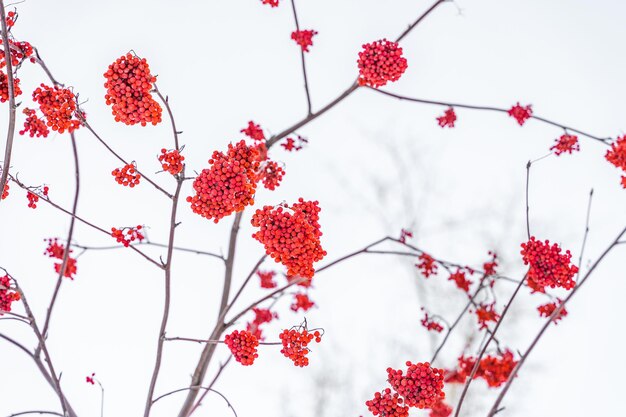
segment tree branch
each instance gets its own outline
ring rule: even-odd
[[[16,110],[14,84],[13,69],[11,59],[11,54],[6,19],[4,1],[0,0],[1,35],[4,49],[4,60],[6,64],[8,89],[9,120],[8,124],[4,158],[2,169],[0,173],[0,195],[3,191],[7,181],[11,158],[13,142],[15,133]]]

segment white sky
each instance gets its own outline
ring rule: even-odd
[[[442,258],[479,266],[489,249],[498,248],[507,275],[520,275],[519,243],[525,239],[524,200],[525,162],[544,155],[561,131],[532,121],[522,128],[504,115],[458,110],[457,128],[442,131],[433,119],[444,109],[394,101],[367,91],[359,91],[331,112],[300,131],[310,142],[308,149],[293,155],[274,149],[274,158],[286,162],[285,183],[274,192],[260,190],[257,205],[300,198],[320,200],[324,245],[331,260],[412,223],[416,232],[415,244]],[[303,117],[305,107],[298,50],[289,36],[294,27],[288,2],[273,10],[256,0],[216,1],[31,1],[21,4],[15,35],[36,45],[56,77],[79,91],[92,125],[114,148],[149,171],[157,169],[155,154],[171,144],[169,124],[146,128],[115,124],[104,102],[103,74],[110,63],[131,48],[148,60],[162,91],[169,95],[182,136],[188,171],[203,169],[212,151],[240,138],[238,132],[251,119],[275,133]],[[410,68],[390,90],[411,96],[506,107],[517,102],[532,103],[537,114],[605,137],[624,133],[626,4],[618,1],[461,0],[443,6],[401,43]],[[259,360],[252,368],[231,364],[216,387],[231,400],[240,416],[367,416],[363,402],[384,385],[387,367],[429,359],[433,341],[419,325],[421,305],[452,320],[464,300],[442,276],[422,282],[404,259],[358,258],[318,276],[311,296],[320,307],[306,316],[312,326],[326,328],[326,338],[313,350],[309,369],[297,369],[273,347],[261,347]],[[162,308],[162,275],[127,249],[109,252],[88,252],[79,259],[77,280],[64,282],[48,341],[66,393],[80,416],[99,415],[99,391],[83,381],[93,371],[106,388],[106,416],[141,415],[151,372]],[[624,248],[609,257],[571,303],[569,316],[549,332],[534,353],[506,399],[506,416],[619,416],[621,407],[625,309]],[[579,256],[589,190],[595,188],[587,259],[594,259],[625,223],[626,194],[619,186],[619,172],[604,160],[605,147],[583,138],[579,155],[543,159],[531,172],[531,229],[538,237],[552,239]],[[314,108],[327,103],[356,78],[356,55],[362,43],[396,36],[432,2],[421,0],[299,0],[300,26],[319,31],[307,60]],[[77,133],[81,164],[80,215],[104,227],[146,224],[152,241],[165,241],[169,204],[147,184],[124,190],[109,175],[119,164],[84,130]],[[45,237],[64,237],[69,220],[42,202],[37,210],[26,209],[26,197],[12,185],[10,197],[1,204],[0,262],[21,282],[41,318],[56,279],[51,260],[42,256]],[[207,338],[215,318],[223,274],[215,260],[177,253],[174,259],[173,305],[168,335]],[[49,183],[52,198],[69,207],[73,190],[69,137],[53,135],[47,139],[16,138],[13,169],[26,184]],[[59,404],[26,355],[1,342],[0,416],[26,409],[56,409]],[[225,251],[231,218],[216,225],[191,213],[183,201],[178,244],[213,251]],[[157,394],[186,386],[199,353],[197,344],[167,344]],[[541,325],[535,309],[542,300],[526,295],[519,299],[500,336],[511,348],[524,350]],[[249,211],[244,217],[235,273],[239,283],[262,253],[259,243],[250,238]],[[463,414],[482,416],[492,396],[478,380],[469,392],[473,399]],[[278,306],[282,321],[268,328],[267,335],[298,323],[303,316],[289,312],[287,299]],[[79,224],[75,236],[80,244],[107,245],[114,241]],[[172,396],[154,406],[153,417],[174,416],[184,397]],[[41,72],[26,64],[20,75],[25,93],[46,79]],[[219,397],[211,397],[197,416],[227,416],[231,414]],[[17,323],[0,321],[0,329],[34,346],[28,330]],[[445,351],[439,365],[451,366],[463,345],[462,332]],[[172,189],[172,180],[161,174],[158,181]],[[255,300],[260,293],[250,291],[243,300]],[[503,283],[501,301],[511,291]],[[220,348],[219,360],[229,353]]]

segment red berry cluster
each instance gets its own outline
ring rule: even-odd
[[[444,369],[432,368],[428,362],[413,364],[409,361],[406,362],[407,369],[405,374],[402,370],[387,369],[388,377],[388,381],[391,386],[400,396],[404,398],[405,404],[410,407],[425,408],[430,408],[445,397],[443,390],[444,380]]]
[[[381,392],[376,392],[373,399],[369,400],[365,403],[369,410],[374,416],[389,417],[408,417],[409,413],[409,407],[404,404],[404,400],[396,393],[391,394],[391,390],[388,387]]]
[[[291,33],[291,39],[295,41],[301,48],[303,52],[309,52],[309,47],[313,45],[313,39],[312,41],[313,36],[318,34],[318,32],[314,30],[297,30]]]
[[[86,383],[88,383],[92,385],[95,385],[95,373],[92,373],[91,376],[86,376]]]
[[[49,133],[49,130],[45,122],[36,115],[36,111],[32,109],[26,108],[22,111],[27,117],[24,123],[24,129],[18,132],[21,135],[25,135],[23,134],[28,133],[30,137],[47,137]]]
[[[297,143],[296,145],[296,140],[290,137],[286,138],[285,142],[280,144],[285,150],[290,152],[294,151],[298,151],[302,149],[308,143],[307,139],[299,135],[297,135]]]
[[[295,366],[302,367],[309,365],[309,360],[307,356],[310,350],[307,346],[314,340],[317,344],[321,342],[321,333],[316,330],[311,333],[305,328],[284,330],[279,336],[283,346],[280,352],[286,357],[292,360]]]
[[[148,123],[155,125],[162,121],[162,108],[153,98],[150,92],[157,79],[150,72],[149,66],[146,60],[129,53],[122,56],[109,66],[104,76],[107,80],[104,85],[107,90],[105,97],[107,105],[112,105],[112,113],[116,122],[122,122],[128,125],[134,125],[138,123],[145,127]]]
[[[433,318],[429,316],[429,314],[422,308],[424,312],[424,318],[421,319],[421,324],[429,331],[433,331],[439,333],[443,331],[443,326]]]
[[[6,16],[6,20],[5,18],[7,29],[9,29],[13,27],[17,18],[17,13],[14,11],[9,11]]]
[[[62,261],[65,255],[65,246],[58,243],[58,239],[46,239],[48,245],[44,253],[46,255],[52,258],[61,260],[61,262],[55,263],[54,268],[56,273],[59,274],[61,273]],[[75,275],[77,271],[77,262],[75,258],[68,256],[66,266],[63,272],[63,277],[69,278],[73,280]],[[69,252],[70,254],[73,252],[70,248]]]
[[[578,271],[578,267],[570,264],[571,254],[568,249],[565,254],[561,254],[561,249],[557,243],[550,245],[549,241],[542,242],[536,239],[533,235],[528,242],[522,244],[522,253],[524,264],[529,265],[528,278],[528,283],[535,291],[544,292],[545,287],[560,287],[568,290],[573,288],[576,284],[573,278]]]
[[[513,353],[507,349],[505,352],[497,356],[488,355],[482,358],[479,364],[477,371],[474,376],[474,379],[481,378],[485,380],[489,387],[498,387],[505,383],[508,379],[518,362],[514,358]],[[471,375],[472,370],[476,362],[476,358],[461,356],[458,360],[459,368],[456,372],[458,372],[457,379],[463,382]],[[447,383],[453,381],[446,378]]]
[[[415,265],[421,272],[425,278],[429,278],[432,275],[436,275],[438,267],[435,259],[426,253],[422,253],[419,257],[419,262]]]
[[[111,172],[114,177],[117,183],[126,186],[133,187],[139,184],[141,177],[141,175],[137,172],[135,162],[128,164],[121,168],[117,168]]]
[[[7,198],[9,194],[9,184],[7,183],[5,183],[4,188],[2,191],[2,194],[0,198],[1,199],[3,200]]]
[[[34,192],[28,191],[27,192],[28,207],[33,209],[37,208],[37,204],[40,198],[40,196]],[[44,186],[42,191],[41,191],[44,196],[48,196],[49,188],[48,186]]]
[[[161,155],[157,156],[162,165],[162,169],[172,175],[177,175],[182,171],[183,167],[183,162],[185,157],[180,154],[178,150],[167,151],[164,147],[161,151]]]
[[[71,133],[80,127],[81,122],[75,118],[78,114],[76,99],[74,94],[70,89],[57,87],[58,86],[51,87],[41,84],[33,93],[33,101],[39,104],[40,109],[47,121],[47,124],[53,131],[57,131],[63,134],[66,130]]]
[[[245,134],[247,136],[256,141],[265,141],[266,139],[263,131],[260,125],[254,123],[253,121],[249,121],[248,123],[248,127],[244,128],[240,132]]]
[[[208,219],[214,219],[215,223],[234,212],[242,211],[246,206],[254,204],[254,196],[257,180],[257,174],[260,164],[261,153],[259,147],[250,147],[242,140],[235,145],[229,144],[227,154],[215,150],[209,162],[210,168],[203,170],[194,181],[193,185],[196,195],[187,197],[187,202],[191,203],[192,211]]]
[[[277,7],[279,4],[279,0],[261,0],[263,4],[266,4],[271,6],[272,7]]]
[[[260,280],[260,284],[261,288],[269,288],[267,289],[276,288],[278,284],[274,281],[274,277],[277,273],[273,271],[257,271],[257,276],[258,276]]]
[[[446,110],[445,111],[443,116],[437,117],[437,121],[440,127],[445,128],[445,127],[452,128],[454,127],[455,122],[457,119],[454,109],[451,107]]]
[[[30,62],[35,62],[35,59],[33,55],[34,50],[32,46],[29,42],[23,41],[16,41],[9,38],[10,53],[11,57],[11,61],[13,68],[18,67],[26,58],[30,57]],[[4,49],[2,46],[0,46],[0,68],[6,67],[6,63]],[[3,45],[2,39],[0,39],[0,45]]]
[[[440,401],[433,406],[432,406],[430,410],[429,417],[448,417],[452,414],[453,410],[451,406],[447,404],[443,401]]]
[[[252,365],[254,361],[258,356],[257,351],[257,347],[259,343],[255,335],[248,331],[240,331],[236,330],[230,334],[225,336],[225,343],[231,351],[236,360],[245,366]]]
[[[9,89],[8,76],[4,72],[0,70],[0,102],[3,103],[9,100]],[[19,85],[20,81],[19,78],[14,77],[13,81],[14,97],[16,97],[22,93]]]
[[[558,298],[556,302],[552,302],[542,305],[537,308],[541,317],[550,317],[554,312],[558,308],[562,302],[562,300]],[[568,315],[568,311],[563,307],[559,313],[554,317],[553,321],[555,324],[566,316]]]
[[[278,314],[267,309],[257,308],[253,308],[253,312],[255,313],[255,317],[252,322],[247,323],[246,330],[253,334],[258,340],[263,340],[262,333],[260,326],[263,324],[271,322],[274,319],[278,319]]]
[[[314,274],[313,263],[321,260],[326,254],[321,245],[320,239],[322,235],[318,221],[320,209],[317,201],[304,201],[302,197],[290,207],[278,207],[266,206],[256,211],[252,218],[252,226],[261,228],[252,236],[265,246],[266,252],[276,261],[287,267],[287,277],[297,277],[312,278]]]
[[[494,251],[489,251],[488,254],[492,259],[488,261],[483,264],[483,268],[484,276],[487,277],[492,276],[496,274],[496,269],[498,265],[497,259],[497,255]]]
[[[261,166],[258,174],[258,178],[262,181],[265,188],[273,191],[277,187],[279,186],[285,173],[284,169],[276,162],[270,160],[266,160]]]
[[[358,62],[359,74],[358,82],[361,87],[365,85],[376,88],[384,86],[389,82],[397,81],[407,68],[407,61],[402,55],[402,48],[399,47],[398,43],[384,39],[362,45],[363,49],[359,54]]]
[[[486,304],[482,303],[478,305],[475,312],[481,330],[482,329],[488,328],[488,322],[492,322],[497,323],[500,317],[500,316],[495,310],[495,302],[490,304]]]
[[[466,271],[459,269],[455,272],[450,274],[448,280],[454,281],[459,289],[463,290],[464,292],[468,293],[473,282],[466,277]],[[474,270],[469,270],[470,275]]]
[[[136,240],[140,242],[146,237],[140,232],[143,226],[139,225],[135,227],[127,227],[120,229],[114,228],[116,227],[111,228],[111,236],[115,238],[118,243],[122,243],[125,247],[129,247],[132,242]]]
[[[15,301],[19,301],[21,297],[20,296],[19,292],[13,291],[10,286],[10,279],[8,275],[4,275],[6,276],[0,277],[0,316],[2,316],[3,312],[11,312],[11,304]]]
[[[609,162],[618,168],[622,169],[626,174],[626,135],[622,135],[624,136],[619,137],[612,143],[611,148],[606,152],[605,157]],[[623,187],[626,188],[626,176],[622,176],[621,182]]]
[[[522,106],[518,103],[511,108],[508,112],[509,116],[514,117],[521,127],[532,115],[532,105]]]
[[[407,239],[407,238],[411,238],[413,237],[413,233],[410,231],[406,229],[401,229],[401,234],[399,239],[398,239],[402,244],[406,243]]]
[[[558,156],[564,153],[568,153],[571,154],[576,151],[580,151],[580,148],[577,135],[564,134],[557,139],[556,138],[555,144],[549,149],[557,156]]]
[[[305,312],[315,306],[315,303],[309,299],[308,295],[303,293],[299,293],[294,295],[294,300],[290,307],[292,311],[297,312],[299,309]]]

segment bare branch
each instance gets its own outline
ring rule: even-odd
[[[10,44],[8,35],[8,31],[6,19],[4,1],[0,0],[1,37],[2,37],[4,52],[4,61],[6,65],[7,72],[9,116],[9,120],[7,130],[7,135],[3,165],[0,174],[0,193],[1,195],[7,182],[11,159],[13,142],[15,133],[16,115],[16,110],[14,84],[13,69],[11,59]]]

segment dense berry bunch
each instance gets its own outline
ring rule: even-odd
[[[401,234],[399,240],[398,238],[399,242],[400,242],[404,244],[407,240],[407,238],[411,238],[413,237],[413,233],[410,231],[406,229],[401,229]]]
[[[187,198],[194,213],[198,214],[217,223],[222,218],[236,212],[242,211],[246,206],[254,204],[254,194],[256,189],[257,175],[260,164],[261,153],[257,147],[248,147],[243,140],[234,145],[229,144],[227,154],[215,150],[209,162],[210,168],[203,170],[194,181],[193,186],[196,194]]]
[[[5,183],[4,188],[2,191],[2,193],[0,199],[4,200],[5,199],[8,197],[9,193],[9,184],[7,183]]]
[[[33,93],[33,101],[39,104],[40,109],[46,119],[47,125],[53,130],[63,134],[66,130],[71,133],[80,127],[81,122],[76,119],[78,114],[76,99],[74,94],[70,89],[57,87],[58,86],[51,87],[41,84]]]
[[[491,256],[491,260],[484,263],[483,266],[484,275],[485,277],[492,276],[496,274],[496,269],[498,265],[497,258],[497,254],[494,252],[490,251],[487,253]]]
[[[499,320],[500,316],[495,310],[495,302],[490,304],[480,304],[476,309],[475,313],[481,330],[489,327],[487,323],[492,322],[496,323]]]
[[[23,41],[17,41],[9,39],[11,61],[13,68],[18,67],[25,59],[29,57],[31,62],[35,62],[35,57],[33,56],[34,50],[32,46],[29,42]],[[5,58],[4,47],[0,46],[0,68],[6,67],[6,62]],[[0,39],[0,45],[4,45],[2,39]]]
[[[279,4],[279,0],[261,0],[263,4],[266,4],[271,6],[272,7],[277,7]]]
[[[563,255],[558,244],[550,245],[549,241],[542,242],[536,239],[533,235],[528,242],[522,244],[522,253],[524,264],[529,265],[528,278],[528,283],[535,291],[544,292],[545,287],[560,287],[567,290],[572,289],[575,285],[573,278],[578,271],[578,267],[570,264],[571,254],[568,249]]]
[[[452,407],[447,404],[443,401],[440,401],[433,406],[432,406],[430,410],[429,417],[448,417],[452,414],[453,410]]]
[[[552,302],[542,305],[537,308],[541,317],[550,317],[563,301],[558,298],[556,302]],[[554,317],[553,321],[555,324],[566,316],[568,315],[568,311],[563,307],[559,313]]]
[[[267,160],[261,165],[258,177],[262,181],[265,188],[273,191],[277,187],[279,186],[285,173],[284,169],[275,161]]]
[[[304,201],[301,197],[298,202],[289,207],[278,207],[266,206],[256,211],[252,218],[252,225],[261,229],[252,236],[263,244],[267,253],[276,261],[287,267],[287,277],[295,277],[312,278],[314,274],[313,263],[321,260],[326,254],[321,245],[320,239],[322,235],[318,221],[320,209],[317,201]]]
[[[514,117],[521,127],[532,115],[532,105],[522,106],[518,103],[511,108],[508,112],[509,116]]]
[[[111,172],[114,177],[117,183],[126,186],[133,187],[139,184],[141,176],[137,171],[135,163],[128,164],[121,168],[117,168]]]
[[[443,326],[433,318],[429,316],[429,314],[422,308],[424,312],[424,316],[421,320],[421,323],[427,330],[432,331],[439,333],[443,331]]]
[[[30,137],[47,137],[49,133],[49,130],[45,122],[38,117],[35,110],[26,108],[22,111],[27,117],[24,123],[24,129],[18,132],[21,135],[25,135],[23,134],[28,133]]]
[[[277,273],[273,271],[257,271],[257,276],[258,276],[260,280],[260,284],[261,288],[269,288],[267,289],[276,288],[278,284],[274,281],[274,277]]]
[[[182,171],[183,167],[183,162],[185,157],[180,154],[178,150],[174,150],[168,151],[164,148],[163,148],[158,158],[162,165],[162,169],[172,175],[177,175]]]
[[[284,330],[279,336],[283,346],[281,353],[286,357],[292,360],[295,366],[302,367],[309,365],[309,360],[307,356],[309,352],[308,344],[315,340],[316,343],[321,342],[321,333],[317,330],[311,333],[305,328],[303,329],[298,329]]]
[[[437,117],[437,119],[439,126],[443,128],[447,127],[452,128],[454,127],[455,122],[457,119],[456,113],[452,107],[451,107],[446,110],[445,111],[443,116]]]
[[[464,292],[469,293],[470,287],[473,282],[466,278],[466,272],[458,268],[457,271],[453,273],[449,276],[448,280],[454,281],[459,289],[463,290]]]
[[[305,312],[315,306],[315,303],[309,299],[308,295],[303,293],[299,293],[294,295],[294,300],[290,307],[292,311],[297,312],[299,309]]]
[[[305,138],[299,135],[297,135],[297,141],[290,137],[286,138],[285,142],[280,144],[285,150],[290,152],[294,151],[298,151],[302,149],[308,142],[309,141]]]
[[[146,60],[128,53],[111,64],[104,76],[107,80],[104,85],[107,90],[105,97],[107,105],[112,105],[112,113],[117,122],[122,122],[128,125],[134,125],[138,123],[145,127],[148,123],[155,125],[162,121],[162,108],[153,98],[150,92],[157,79],[150,72],[149,66]]]
[[[434,258],[429,255],[423,252],[419,257],[419,262],[415,265],[421,272],[425,278],[429,278],[432,275],[436,275],[438,267]]]
[[[4,72],[0,70],[0,102],[3,103],[9,100],[9,89],[8,76]],[[16,97],[22,93],[19,85],[20,81],[18,78],[14,78],[13,81],[14,96]]]
[[[248,331],[240,331],[236,330],[230,334],[225,336],[225,342],[228,347],[237,361],[246,366],[248,365],[252,365],[254,361],[258,356],[257,351],[257,347],[259,344],[256,336]]]
[[[577,136],[568,134],[564,134],[557,139],[556,138],[555,144],[549,149],[554,152],[554,154],[558,156],[564,153],[568,153],[571,154],[576,151],[580,151],[580,148]]]
[[[13,291],[10,286],[10,279],[8,275],[4,275],[6,276],[0,277],[0,316],[3,316],[3,311],[7,312],[11,312],[11,304],[15,301],[20,301],[20,296],[19,292]]]
[[[409,413],[409,408],[404,403],[403,399],[396,393],[391,394],[391,390],[387,388],[381,392],[376,392],[373,399],[369,400],[365,403],[369,410],[374,416],[389,417],[408,417]]]
[[[615,142],[611,144],[611,149],[606,152],[605,157],[610,163],[626,172],[626,135],[618,137]],[[622,186],[626,189],[626,176],[622,176],[621,181]]]
[[[111,228],[111,236],[115,238],[118,243],[122,243],[125,247],[129,247],[132,242],[137,241],[141,242],[146,237],[140,232],[143,226],[139,225],[135,227],[129,227],[120,229],[114,228],[116,227]]]
[[[508,379],[518,362],[514,358],[513,353],[507,349],[504,353],[496,356],[488,355],[482,358],[473,379],[481,378],[485,380],[490,387],[498,387],[505,383]],[[476,362],[476,358],[461,356],[458,360],[459,366],[458,373],[462,382],[471,375],[472,370]]]
[[[61,273],[62,263],[63,258],[65,257],[65,245],[58,243],[58,239],[45,239],[48,244],[44,254],[51,258],[57,259],[61,261],[54,264],[55,273],[59,274]],[[75,275],[77,271],[77,263],[76,259],[68,255],[66,266],[62,276],[69,278],[73,280]],[[69,252],[70,254],[73,252],[70,248]]]
[[[402,55],[402,50],[397,43],[385,39],[362,45],[363,49],[359,54],[358,64],[359,72],[358,84],[362,86],[368,86],[376,88],[386,85],[389,82],[397,81],[407,68],[407,61]]]
[[[256,124],[252,121],[248,121],[248,127],[245,128],[241,130],[241,133],[243,133],[247,136],[256,141],[265,141],[266,139],[263,131],[260,125]]]
[[[444,369],[432,368],[428,362],[413,364],[409,361],[406,363],[407,369],[405,374],[402,370],[387,369],[388,377],[388,381],[393,389],[404,398],[405,402],[409,407],[426,408],[430,408],[445,397],[443,390],[444,381]]]
[[[301,48],[303,52],[309,52],[309,47],[313,45],[313,39],[312,41],[313,36],[318,34],[318,32],[314,30],[297,30],[291,33],[291,39],[295,41]]]

